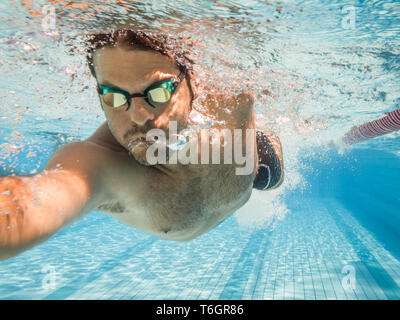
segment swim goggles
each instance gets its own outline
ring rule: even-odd
[[[182,71],[177,78],[169,78],[155,83],[145,89],[143,94],[141,93],[137,93],[131,94],[125,91],[111,87],[102,85],[98,85],[97,89],[104,103],[109,106],[113,108],[117,108],[122,106],[128,104],[127,110],[129,109],[132,98],[143,97],[148,104],[154,108],[164,104],[170,101],[172,95],[178,86],[183,80],[185,75],[183,71]]]

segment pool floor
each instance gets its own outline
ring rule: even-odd
[[[293,197],[289,203],[290,213],[272,229],[258,229],[252,230],[240,228],[232,216],[211,232],[189,242],[180,243],[164,241],[134,230],[102,214],[94,212],[54,237],[44,244],[10,260],[0,263],[0,299],[7,299],[400,299],[400,263],[335,198],[299,197]]]

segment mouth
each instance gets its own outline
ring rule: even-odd
[[[144,144],[148,146],[156,141],[154,139],[141,136],[142,137],[137,137],[130,139],[129,144],[128,142],[128,147],[131,151],[133,149],[140,144]]]

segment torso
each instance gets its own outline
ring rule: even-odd
[[[106,121],[86,141],[98,146],[104,156],[99,154],[99,159],[107,159],[102,174],[105,178],[104,184],[110,192],[110,197],[98,206],[97,210],[105,213],[127,224],[161,238],[173,240],[185,240],[193,238],[207,231],[223,220],[246,202],[250,196],[252,187],[252,178],[234,177],[229,181],[224,180],[226,173],[218,174],[223,165],[217,167],[205,166],[200,166],[189,173],[185,170],[169,171],[166,167],[156,166],[145,166],[138,164],[136,160],[130,156],[127,150],[119,144],[110,131]]]

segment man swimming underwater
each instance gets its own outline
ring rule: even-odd
[[[161,42],[143,33],[126,30],[117,30],[106,34],[97,34],[89,37],[88,50],[89,67],[97,82],[100,102],[107,119],[87,140],[67,144],[53,154],[43,170],[34,176],[0,177],[0,260],[8,259],[46,240],[60,230],[94,210],[102,211],[131,226],[163,239],[185,241],[192,239],[210,230],[247,202],[253,189],[265,190],[278,187],[283,182],[283,163],[279,138],[258,131],[253,135],[252,162],[251,171],[246,174],[237,174],[238,163],[184,163],[180,162],[150,163],[148,150],[157,142],[158,136],[151,140],[147,134],[151,131],[170,133],[172,123],[176,124],[177,132],[190,126],[189,116],[194,98],[191,70],[182,61],[174,58]],[[233,137],[234,143],[249,143],[245,138],[246,129],[254,129],[254,102],[251,95],[243,93],[235,97],[208,94],[203,104],[204,109],[218,124],[210,129],[230,129],[226,132],[243,131],[242,137]],[[196,156],[206,158],[212,153],[209,149],[197,148]],[[232,112],[222,112],[226,107]],[[205,133],[201,131],[200,137],[204,137]]]

